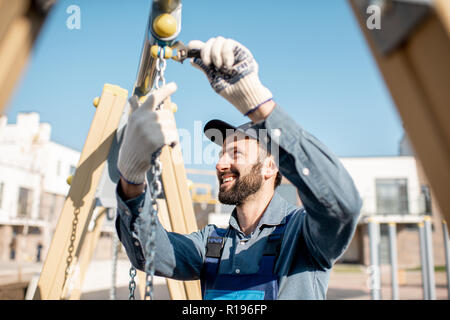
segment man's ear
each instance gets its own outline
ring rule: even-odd
[[[273,177],[275,178],[278,171],[279,171],[277,166],[272,156],[271,156],[264,158],[263,164],[262,173],[265,179],[267,180]]]

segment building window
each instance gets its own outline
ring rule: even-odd
[[[407,179],[376,179],[376,193],[377,215],[404,215],[409,214],[409,209],[407,187]]]
[[[32,201],[32,190],[20,187],[19,192],[18,204],[18,208],[17,215],[20,217],[30,217],[31,213]]]
[[[3,198],[4,188],[4,184],[2,181],[0,184],[0,208],[2,208]]]

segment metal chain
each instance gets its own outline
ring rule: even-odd
[[[150,230],[150,234],[145,245],[145,250],[147,255],[145,268],[146,274],[146,284],[144,300],[154,299],[154,278],[155,270],[156,236],[157,216],[159,208],[157,201],[158,196],[161,194],[162,188],[161,177],[162,169],[162,165],[158,157],[154,157],[152,161],[151,171],[152,175],[152,180],[149,187],[151,202],[151,208],[148,223],[149,223],[148,230]],[[159,57],[156,62],[156,73],[154,85],[154,89],[152,90],[158,89],[166,83],[164,75],[167,64],[166,60],[164,58],[164,49],[160,47],[160,52]],[[160,110],[160,105],[155,108]]]
[[[154,296],[153,294],[154,290],[153,284],[154,284],[153,280],[155,272],[155,265],[156,241],[155,243],[156,238],[157,216],[159,208],[157,200],[158,196],[161,194],[162,188],[161,178],[162,169],[162,165],[159,159],[155,158],[152,163],[151,174],[152,172],[152,180],[149,186],[150,192],[151,202],[151,206],[148,229],[150,230],[150,235],[147,240],[145,245],[146,253],[147,253],[145,269],[146,273],[146,282],[145,295],[144,299],[146,300],[150,299],[153,300]]]
[[[154,297],[153,293],[154,291],[153,282],[155,271],[155,265],[154,263],[156,250],[156,245],[155,241],[156,237],[156,224],[159,207],[157,201],[158,196],[161,194],[162,190],[161,176],[162,170],[162,165],[159,159],[155,158],[152,162],[151,172],[152,174],[152,180],[149,186],[150,191],[151,205],[150,215],[148,221],[149,225],[145,228],[150,230],[150,235],[145,245],[146,257],[145,272],[146,270],[146,283],[144,300],[153,299]],[[130,269],[129,296],[129,300],[135,300],[135,294],[136,284],[134,280],[137,272],[133,265]]]
[[[156,73],[154,85],[156,89],[158,89],[166,83],[164,75],[167,64],[167,62],[164,58],[164,50],[165,49],[161,48],[159,57],[157,60],[156,65],[156,69],[157,73]]]
[[[136,270],[132,265],[129,271],[130,278],[129,287],[129,300],[135,300],[135,295],[136,283],[134,279],[135,279],[137,272]]]
[[[74,215],[72,223],[72,230],[70,238],[70,243],[68,249],[68,255],[66,259],[66,265],[64,282],[62,295],[67,296],[69,293],[71,277],[72,277],[75,271],[74,266],[74,258],[73,254],[75,249],[75,245],[76,237],[78,222],[79,222],[78,217],[81,211],[80,207],[76,207],[74,211]]]
[[[77,207],[74,212],[74,217],[72,223],[72,232],[70,238],[70,244],[68,248],[68,253],[69,253],[67,258],[66,261],[67,264],[65,273],[66,277],[67,278],[69,274],[70,267],[73,260],[73,253],[75,248],[74,245],[76,239],[76,235],[78,223],[78,216],[80,212],[80,208],[78,207]]]
[[[112,282],[110,292],[110,300],[116,300],[117,286],[116,287],[117,277],[117,269],[118,261],[119,241],[118,237],[114,232],[113,234],[112,255],[112,269],[111,280]]]

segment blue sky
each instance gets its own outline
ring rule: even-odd
[[[186,43],[193,39],[205,40],[218,35],[236,39],[251,50],[259,64],[261,81],[273,92],[276,101],[302,126],[321,140],[339,156],[379,156],[396,155],[403,130],[392,100],[346,0],[320,1],[288,0],[279,5],[274,1],[240,0],[215,1],[207,0],[183,1],[183,27],[179,39]],[[105,82],[115,84],[131,91],[134,86],[151,0],[59,0],[43,29],[28,66],[7,108],[8,122],[15,122],[17,112],[40,112],[41,121],[52,124],[52,140],[80,151],[83,147],[95,110],[92,104],[93,98],[100,95]],[[204,125],[209,119],[217,118],[236,124],[245,123],[246,119],[222,98],[213,92],[203,74],[186,63],[182,65],[170,60],[166,73],[167,80],[177,82],[179,88],[173,97],[179,108],[176,117],[178,127],[194,132],[194,121],[201,121]],[[67,7],[74,4],[81,8],[81,30],[70,30],[66,27]],[[186,165],[197,168],[204,166]]]

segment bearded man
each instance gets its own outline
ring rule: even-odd
[[[324,145],[295,122],[273,99],[272,93],[260,82],[257,63],[248,49],[234,40],[217,37],[205,42],[193,41],[188,45],[190,50],[200,50],[200,57],[192,60],[191,64],[205,73],[213,89],[252,121],[238,128],[219,120],[211,120],[204,128],[205,135],[222,148],[216,167],[220,187],[219,200],[223,203],[235,206],[230,218],[228,227],[223,229],[211,224],[196,232],[184,235],[166,231],[158,221],[156,231],[156,248],[155,261],[156,275],[181,280],[201,280],[203,299],[326,299],[329,275],[335,261],[342,255],[349,244],[356,228],[362,202],[351,178],[338,159]],[[135,230],[142,221],[141,215],[151,210],[145,175],[150,168],[150,158],[158,153],[163,146],[178,143],[178,137],[172,113],[164,110],[154,111],[155,107],[176,91],[176,84],[171,83],[154,92],[130,117],[119,153],[118,168],[122,176],[117,188],[118,210],[116,225],[118,234],[133,265],[143,271],[145,263],[142,245],[151,232],[145,230],[137,236]],[[297,207],[287,202],[275,191],[281,180],[282,174],[297,188],[303,207]]]

